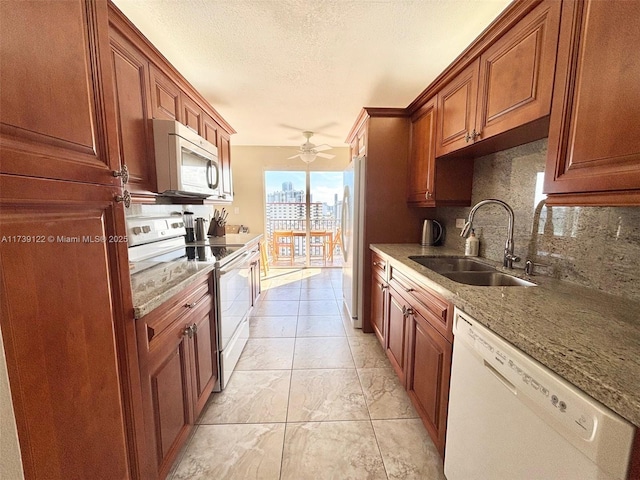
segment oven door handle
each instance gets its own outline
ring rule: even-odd
[[[249,252],[245,252],[240,255],[240,256],[229,263],[220,268],[219,273],[220,277],[228,273],[234,269],[237,265],[245,261],[247,256],[251,253]]]

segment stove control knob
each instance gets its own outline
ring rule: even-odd
[[[142,230],[141,227],[140,227],[137,226],[132,229],[134,235],[136,235],[140,234]]]
[[[142,227],[142,231],[145,233],[149,233],[151,230],[150,226],[146,225]]]

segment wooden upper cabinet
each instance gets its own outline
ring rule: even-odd
[[[435,206],[435,148],[436,110],[436,97],[424,105],[412,119],[411,128],[411,147],[408,172],[408,203],[423,206]]]
[[[71,0],[62,2],[0,2],[0,16],[3,26],[0,30],[0,110],[1,114],[0,145],[2,152],[0,172],[101,184],[120,185],[120,180],[112,175],[113,170],[119,170],[113,106],[113,91],[110,72],[107,9],[107,2],[87,2],[80,0]]]
[[[219,125],[208,114],[204,113],[202,121],[202,135],[207,141],[216,146],[218,146],[218,137]]]
[[[220,177],[221,187],[220,189],[222,200],[229,201],[233,200],[233,190],[231,164],[230,137],[226,133],[220,132],[219,139],[218,151],[220,166],[220,171],[221,179]]]
[[[113,28],[110,33],[111,55],[118,135],[118,140],[120,163],[127,166],[130,175],[128,189],[135,192],[139,191],[148,193],[156,191],[156,179],[155,162],[153,156],[153,138],[149,113],[149,99],[148,76],[149,64],[146,57]]]
[[[502,138],[493,145],[477,152],[487,153],[521,144],[546,136],[548,116],[550,112],[559,28],[560,2],[549,0],[541,3],[495,41],[474,61],[439,91],[436,157],[442,156],[511,131],[510,137]],[[536,120],[541,125],[532,125]]]
[[[561,5],[560,1],[545,1],[523,18],[520,22],[486,50],[480,58],[480,69],[477,119],[475,126],[477,139],[485,139],[546,116],[550,113]]]
[[[180,95],[181,107],[181,116],[180,121],[195,132],[202,135],[202,128],[203,112],[198,104],[185,94],[182,91]]]
[[[474,133],[478,86],[479,60],[476,60],[459,74],[438,93],[438,111],[436,155],[441,156],[469,145]]]
[[[154,65],[150,62],[149,70],[151,97],[152,118],[157,119],[178,120],[180,109],[180,90],[176,84],[165,75]]]
[[[546,201],[551,204],[593,205],[640,205],[640,136],[637,129],[640,124],[640,56],[637,51],[640,44],[640,1],[568,1],[563,2],[554,96],[551,117],[544,192],[552,195]]]

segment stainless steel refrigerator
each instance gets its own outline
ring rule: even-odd
[[[366,157],[354,157],[345,171],[343,180],[344,186],[341,221],[343,264],[343,302],[355,328],[362,328],[363,312],[363,275],[364,249],[369,247],[364,245],[364,213]]]

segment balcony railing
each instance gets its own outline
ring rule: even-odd
[[[306,264],[307,250],[307,220],[303,218],[287,218],[282,215],[283,211],[289,210],[292,216],[306,215],[306,203],[267,203],[267,215],[265,228],[269,248],[270,264],[285,265],[289,264],[302,265]],[[321,216],[322,204],[312,203],[311,208],[311,217],[309,221],[309,232],[314,232],[309,241],[311,262],[338,266],[342,264],[339,236],[340,221],[333,216]],[[277,252],[273,244],[274,232],[290,231],[294,232],[293,241],[293,259],[289,253],[282,250],[289,250],[284,246]],[[321,249],[320,244],[325,244]],[[318,232],[324,232],[323,236]],[[276,213],[280,215],[272,215]]]

